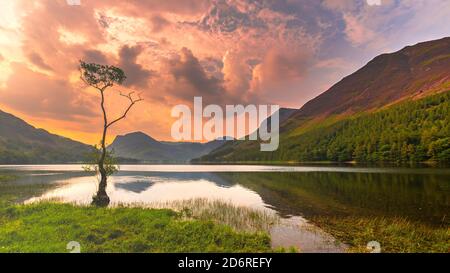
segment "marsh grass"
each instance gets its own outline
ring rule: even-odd
[[[351,246],[348,252],[368,252],[367,247],[368,242],[372,241],[376,241],[380,243],[382,252],[393,253],[437,253],[446,253],[450,252],[450,227],[446,226],[437,227],[425,225],[421,223],[414,222],[404,218],[396,217],[328,217],[315,217],[311,221],[339,240]]]
[[[226,201],[218,200],[211,200],[203,198],[194,198],[196,199],[179,200],[159,202],[148,202],[150,203],[138,202],[127,203],[119,202],[112,202],[110,205],[111,208],[130,208],[153,209],[169,209],[178,213],[183,220],[193,220],[212,221],[217,224],[226,225],[237,231],[252,232],[262,232],[269,233],[272,226],[280,223],[280,218],[275,212],[256,209],[242,206],[238,206]],[[64,203],[64,200],[59,198],[51,198],[47,199],[40,199],[31,203]],[[72,202],[69,204],[80,207],[91,207],[87,204],[78,202]]]
[[[191,219],[207,221],[212,221],[218,224],[221,224],[229,226],[238,231],[255,232],[269,232],[272,226],[279,223],[280,219],[274,212],[259,210],[241,206],[237,206],[231,203],[219,200],[211,200],[200,198],[195,199],[147,203],[115,204],[115,206],[122,207],[139,207],[159,209],[170,209],[179,213],[185,219]]]
[[[0,173],[0,183],[5,182],[9,182],[17,179],[18,177],[15,175],[7,173]]]
[[[47,190],[54,186],[47,184],[19,185],[14,183],[16,176],[0,173],[0,252],[67,252],[66,244],[71,241],[81,242],[82,252],[231,252],[272,252],[269,235],[266,231],[275,218],[265,213],[235,206],[222,202],[210,202],[206,200],[193,200],[147,204],[114,204],[109,208],[98,208],[83,204],[66,204],[60,199],[41,200],[26,204],[22,202]]]
[[[43,201],[31,204],[0,207],[0,252],[67,252],[66,244],[71,241],[76,241],[80,243],[82,252],[116,252],[120,253],[179,252],[271,252],[270,237],[267,233],[237,231],[229,226],[216,223],[212,220],[194,219],[186,219],[182,214],[169,209],[156,209],[137,207],[123,207],[101,208],[90,206],[77,206],[73,204],[52,203]]]

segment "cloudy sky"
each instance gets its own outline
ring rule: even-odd
[[[128,0],[81,0],[81,6],[68,5],[67,0],[0,0],[0,109],[17,115],[35,126],[88,143],[96,143],[99,136],[98,129],[101,123],[97,94],[80,83],[77,67],[78,60],[116,65],[122,68],[128,76],[125,86],[110,90],[108,107],[113,115],[118,115],[126,102],[117,94],[121,90],[138,90],[146,100],[134,109],[128,119],[113,129],[112,136],[138,130],[143,131],[160,140],[170,140],[170,130],[173,120],[170,116],[171,107],[180,103],[191,104],[194,96],[202,96],[205,103],[230,104],[268,103],[297,108],[364,64],[377,55],[398,50],[405,46],[450,35],[450,0],[182,0]]]

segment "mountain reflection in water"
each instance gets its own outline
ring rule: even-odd
[[[124,203],[133,202],[146,203],[199,198],[218,199],[238,205],[274,210],[283,217],[301,216],[306,218],[323,215],[331,216],[335,215],[394,216],[408,217],[428,224],[450,224],[447,215],[450,210],[450,169],[417,168],[368,168],[334,167],[289,167],[271,166],[267,167],[241,166],[197,166],[181,165],[178,170],[175,165],[161,167],[162,171],[155,171],[159,166],[141,166],[127,166],[110,178],[108,191],[113,202]],[[88,203],[96,189],[97,181],[96,177],[77,170],[76,166],[68,166],[65,171],[64,166],[42,166],[10,167],[1,166],[0,169],[11,169],[21,174],[21,179],[16,183],[49,183],[54,186],[45,193],[30,200],[56,198],[71,202]]]

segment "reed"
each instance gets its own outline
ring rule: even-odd
[[[114,206],[125,207],[140,207],[156,209],[170,209],[178,212],[183,219],[191,219],[212,221],[218,224],[221,224],[229,226],[238,231],[259,232],[270,232],[271,227],[275,224],[279,223],[279,217],[272,211],[259,210],[242,206],[238,206],[226,201],[198,198],[196,199],[182,200],[159,202],[148,203],[114,204]]]

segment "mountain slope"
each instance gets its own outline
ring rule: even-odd
[[[135,132],[122,136],[118,136],[107,149],[114,150],[114,155],[117,157],[137,160],[145,162],[162,162],[166,163],[171,162],[188,162],[195,158],[201,157],[220,147],[230,141],[224,140],[216,140],[205,143],[181,142],[160,142],[141,132]],[[279,115],[280,122],[282,122],[289,118],[297,109],[280,108]],[[270,116],[269,118],[269,126],[270,124]]]
[[[288,161],[321,160],[350,160],[371,161],[385,160],[384,158],[376,157],[371,159],[362,157],[344,156],[338,157],[332,156],[318,157],[299,151],[300,147],[292,144],[302,141],[304,135],[311,131],[330,130],[330,126],[338,122],[361,115],[367,114],[399,103],[403,101],[412,101],[450,90],[450,37],[407,47],[395,53],[381,55],[375,58],[365,66],[353,74],[345,78],[325,92],[309,102],[290,116],[288,120],[281,125],[280,149],[273,153],[265,153],[259,152],[259,143],[245,141],[228,143],[206,156],[202,157],[199,161],[256,161],[265,160]],[[432,125],[439,127],[442,120],[436,121],[431,120]],[[363,135],[364,131],[353,129],[350,123],[345,125]],[[318,145],[326,152],[330,147],[326,145]],[[373,146],[376,152],[381,152],[382,146]],[[450,136],[447,131],[444,136],[435,136],[438,138]],[[420,160],[412,157],[408,160]],[[406,144],[419,145],[418,143],[410,143]],[[336,136],[332,136],[328,141],[332,140]],[[310,146],[309,151],[316,148]],[[427,126],[420,129],[427,130]],[[369,138],[374,136],[364,135]],[[414,118],[420,119],[420,115]],[[420,120],[415,121],[420,124]]]
[[[238,153],[242,146],[225,146],[211,154],[202,157],[202,161],[253,161],[257,159],[263,161],[327,161],[344,162],[348,161],[369,162],[420,162],[429,160],[443,162],[450,162],[450,91],[417,100],[409,100],[372,113],[366,113],[339,121],[332,124],[311,129],[295,137],[283,138],[279,150],[273,153],[264,153],[254,148]]]
[[[118,136],[108,148],[108,149],[113,150],[115,156],[125,158],[138,160],[146,162],[187,162],[193,158],[199,157],[208,153],[221,145],[226,141],[222,140],[217,140],[206,143],[174,142],[160,142],[141,132],[135,132],[122,136]]]
[[[365,110],[376,109],[403,99],[413,97],[421,97],[446,89],[442,85],[450,82],[450,37],[439,40],[421,43],[414,46],[409,46],[397,52],[378,56],[356,72],[342,80],[325,92],[307,103],[297,112],[295,116],[311,116],[361,112]]]
[[[91,147],[82,143],[66,138],[52,134],[42,129],[38,129],[30,125],[24,121],[10,114],[0,111],[0,164],[26,164],[37,163],[41,164],[52,163],[69,163],[82,161],[87,153],[91,152]]]

